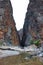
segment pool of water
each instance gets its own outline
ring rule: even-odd
[[[0,58],[9,56],[18,55],[21,53],[19,51],[15,51],[7,50],[0,50]]]

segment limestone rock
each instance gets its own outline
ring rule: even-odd
[[[28,6],[26,15],[24,24],[23,29],[23,35],[21,43],[22,47],[23,46],[29,45],[29,41],[32,39],[35,40],[40,39],[40,41],[43,41],[43,0],[30,0],[30,2]]]
[[[13,18],[13,12],[10,0],[0,0],[0,41],[2,39],[4,44],[5,42],[7,46],[9,44],[18,45],[19,43],[19,38],[18,33],[16,29],[15,22]]]

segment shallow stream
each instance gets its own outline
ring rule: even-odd
[[[21,53],[18,51],[6,50],[0,50],[0,58],[9,56],[18,55]]]

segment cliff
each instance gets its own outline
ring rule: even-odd
[[[15,22],[13,16],[13,11],[10,0],[0,0],[0,40],[1,42],[0,43],[3,43],[5,45],[9,45],[10,44],[15,45],[19,45],[19,39],[18,32],[17,31]]]
[[[30,41],[33,40],[40,40],[41,45],[43,42],[43,0],[30,0],[30,2],[28,6],[26,15],[23,28],[23,35],[22,39],[21,44],[23,47],[29,45],[30,45]]]

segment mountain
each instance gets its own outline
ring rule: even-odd
[[[18,32],[17,31],[15,22],[13,16],[13,11],[12,6],[10,0],[0,0],[0,44],[7,45],[12,45],[10,44],[15,45],[19,45],[19,39]]]
[[[21,47],[22,45],[23,47],[29,45],[30,45],[30,41],[33,40],[40,40],[41,45],[43,42],[43,0],[30,0],[30,2],[28,6],[26,15],[23,28],[23,35],[21,43]]]

